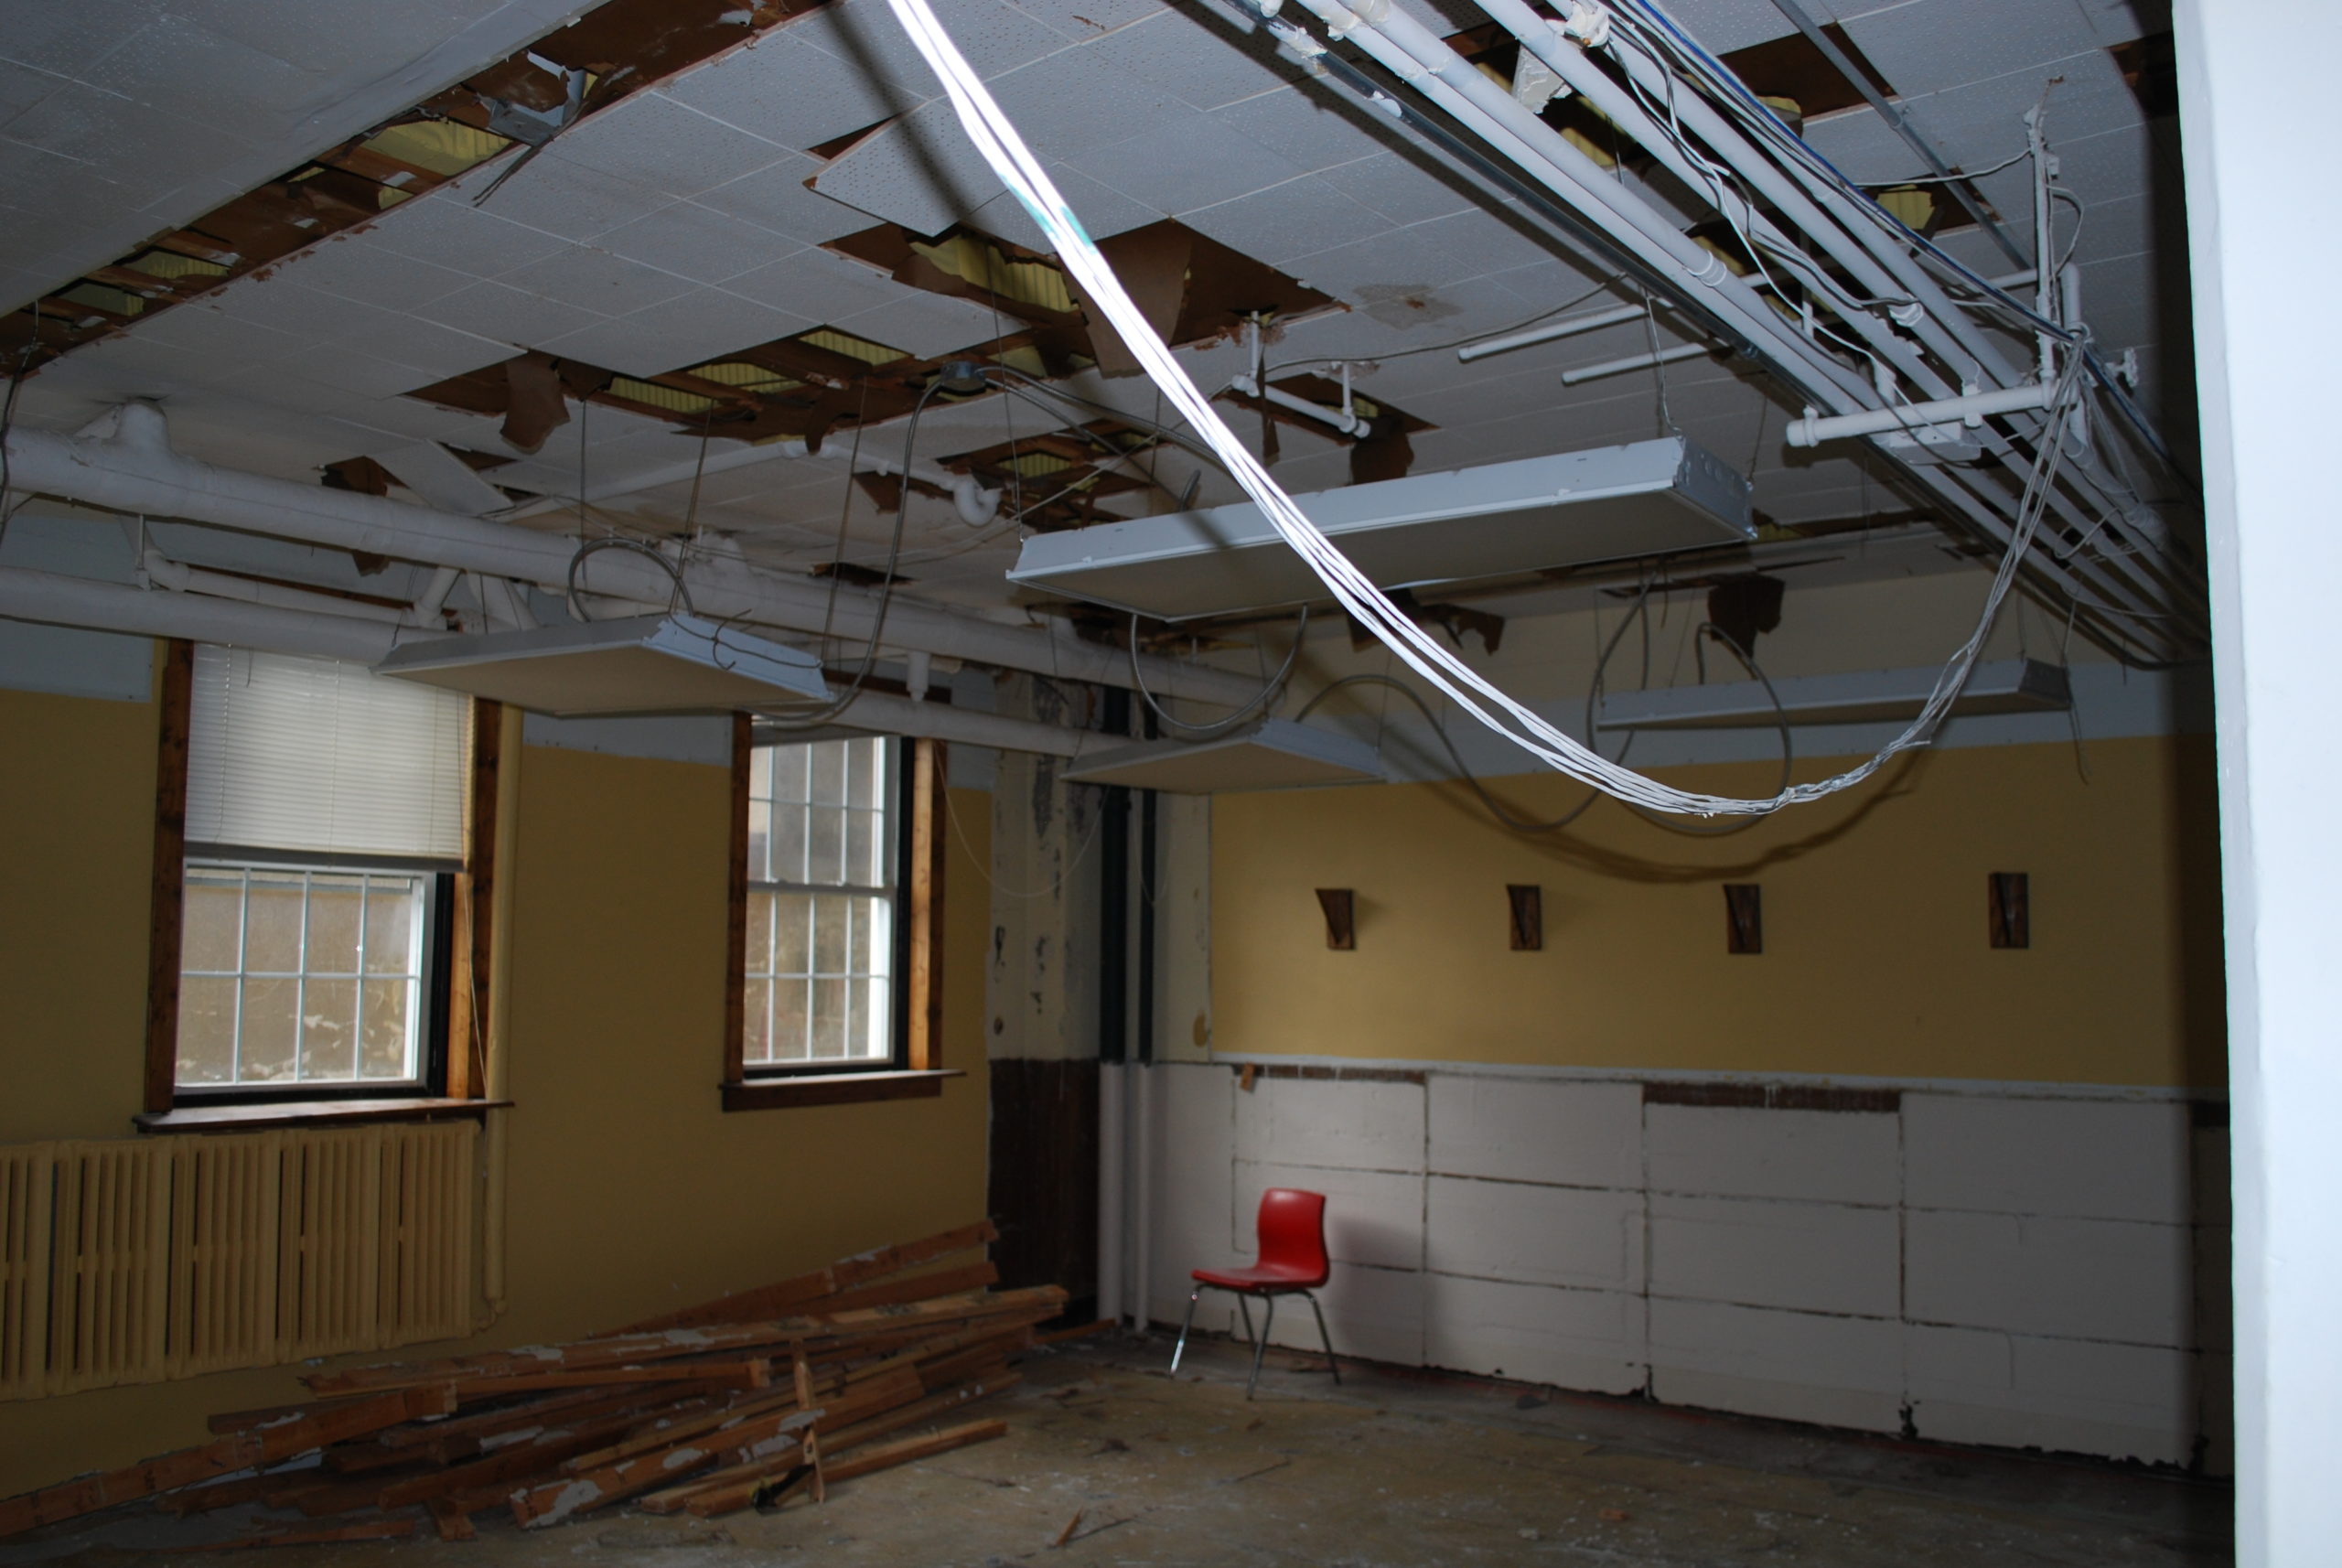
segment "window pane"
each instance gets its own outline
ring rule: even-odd
[[[770,879],[778,881],[802,882],[807,880],[805,866],[807,832],[806,809],[802,805],[785,804],[774,806],[772,822],[773,843]]]
[[[749,880],[763,881],[773,879],[768,860],[772,808],[768,802],[752,799],[748,804],[747,865]]]
[[[842,967],[847,973],[865,974],[871,972],[870,923],[869,906],[874,900],[857,898],[840,901],[848,918],[849,929],[846,957]]]
[[[770,982],[751,979],[745,985],[744,1030],[744,1060],[750,1063],[768,1062],[773,1055],[770,1031]]]
[[[862,808],[875,808],[884,804],[880,785],[880,767],[884,747],[883,741],[874,739],[849,743],[847,804]]]
[[[789,746],[770,749],[768,754],[772,759],[772,782],[771,798],[777,801],[801,802],[808,799],[808,755],[814,747],[808,746]]]
[[[182,919],[182,967],[184,971],[233,973],[238,970],[242,913],[242,878],[239,872],[214,873],[192,870],[188,873]]]
[[[418,943],[423,878],[371,877],[366,901],[364,934],[367,974],[406,975],[419,971]]]
[[[844,811],[816,806],[810,811],[807,869],[803,880],[817,885],[835,885],[844,881]]]
[[[360,1077],[370,1079],[409,1079],[417,1076],[415,997],[418,987],[414,982],[369,980],[362,985],[362,1022],[359,1067]]]
[[[347,1079],[356,1076],[358,982],[354,980],[311,980],[303,988],[299,1077],[305,1080]]]
[[[812,973],[835,976],[845,972],[847,963],[849,900],[836,897],[822,897],[814,900],[814,931]]]
[[[880,885],[876,857],[878,819],[876,813],[863,811],[850,811],[846,815],[846,851],[843,882],[852,885],[875,886]]]
[[[809,963],[811,955],[813,907],[816,901],[811,896],[792,894],[777,896],[777,934],[775,942],[774,972],[779,974],[804,974],[810,972]]]
[[[237,1082],[247,1083],[291,1081],[295,1072],[295,1013],[299,985],[295,979],[247,979],[242,983],[240,1027],[240,1060]]]
[[[818,804],[843,805],[845,801],[845,753],[850,742],[821,742],[808,747],[811,771],[811,800]]]
[[[776,895],[753,893],[748,894],[747,908],[747,940],[745,958],[746,972],[751,976],[769,974],[773,970],[773,933],[777,899]]]
[[[772,987],[774,1016],[772,1061],[801,1061],[807,1058],[808,1000],[809,982],[800,979],[774,981]]]
[[[357,974],[359,968],[359,946],[364,896],[363,877],[311,876],[306,920],[306,945],[302,967],[310,974]]]
[[[303,875],[255,871],[251,874],[247,898],[243,967],[248,973],[294,974],[299,972],[303,921]]]
[[[770,800],[773,795],[773,747],[759,746],[752,748],[750,758],[750,796],[756,800]]]
[[[185,977],[181,982],[177,1078],[181,1083],[213,1084],[233,1082],[238,982],[233,978]]]
[[[842,979],[817,979],[811,982],[812,1002],[811,1056],[815,1059],[840,1059],[845,1055],[845,1008],[847,982]]]

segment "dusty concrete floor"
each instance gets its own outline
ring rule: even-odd
[[[1176,1380],[1165,1373],[1167,1342],[1098,1337],[1032,1357],[1026,1386],[985,1410],[1011,1420],[1007,1438],[835,1488],[828,1503],[707,1521],[614,1512],[535,1533],[483,1515],[477,1542],[376,1542],[224,1553],[198,1561],[310,1568],[749,1568],[749,1564],[994,1568],[1015,1563],[1136,1565],[1324,1564],[1331,1568],[1400,1568],[1440,1564],[1556,1564],[1938,1568],[1949,1564],[2195,1565],[2229,1563],[2226,1487],[2110,1466],[1952,1450],[1552,1392],[1353,1368],[1338,1390],[1312,1359],[1273,1353],[1257,1402],[1245,1402],[1241,1347],[1197,1344]],[[241,1509],[190,1521],[124,1509],[0,1547],[0,1568],[65,1561],[102,1568],[249,1531],[276,1517]]]

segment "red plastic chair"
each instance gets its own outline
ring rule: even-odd
[[[1170,1369],[1176,1372],[1202,1288],[1222,1289],[1236,1294],[1254,1355],[1247,1387],[1247,1400],[1253,1396],[1278,1296],[1299,1294],[1310,1302],[1335,1383],[1341,1380],[1315,1290],[1327,1283],[1329,1265],[1323,1224],[1326,1199],[1322,1194],[1276,1187],[1263,1191],[1256,1222],[1259,1262],[1247,1269],[1191,1271],[1195,1281]],[[1262,1331],[1255,1335],[1246,1299],[1262,1298],[1267,1305]]]

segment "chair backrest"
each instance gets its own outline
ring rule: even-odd
[[[1273,1187],[1263,1191],[1257,1219],[1259,1265],[1292,1270],[1304,1278],[1296,1282],[1313,1285],[1325,1283],[1329,1272],[1323,1224],[1325,1195],[1298,1189]]]

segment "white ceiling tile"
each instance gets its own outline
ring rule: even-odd
[[[130,329],[134,337],[219,358],[229,362],[247,362],[276,358],[301,350],[306,346],[301,338],[268,327],[229,317],[206,301],[195,301],[160,312]],[[68,355],[63,362],[70,363],[77,356]]]
[[[89,3],[62,5],[23,4],[10,6],[5,34],[0,34],[0,55],[63,76],[81,78],[137,30],[151,23],[156,7],[135,0],[92,0]]]
[[[802,243],[819,243],[872,226],[873,216],[858,208],[818,193],[803,183],[824,166],[817,159],[803,157],[774,165],[698,195],[696,204]]]
[[[1213,110],[1211,117],[1270,149],[1306,172],[1348,165],[1382,151],[1387,142],[1332,97],[1291,86],[1246,99]]]
[[[667,197],[687,197],[772,164],[790,151],[660,93],[644,92],[594,115],[547,145],[543,159],[555,159],[627,179]],[[529,177],[525,169],[514,182]]]
[[[166,113],[199,121],[209,129],[252,143],[264,142],[289,122],[297,122],[331,101],[335,84],[185,19],[166,14],[136,31],[90,68],[81,79],[102,91]]]
[[[1076,43],[1087,43],[1108,33],[1152,17],[1168,8],[1167,0],[1084,0],[1079,6],[1065,5],[1059,0],[1022,0],[1018,7],[1037,21]]]
[[[1245,254],[1289,271],[1293,256],[1326,251],[1390,231],[1391,220],[1352,199],[1316,177],[1308,177],[1230,201],[1183,214],[1180,220],[1188,227]]]
[[[818,321],[714,289],[703,289],[651,306],[615,321],[599,323],[548,345],[548,351],[568,354],[635,375],[650,375],[706,361],[730,352],[797,334],[818,325]],[[605,344],[616,357],[600,359]]]
[[[1199,9],[1169,9],[1083,46],[1078,54],[1085,59],[1111,64],[1174,94],[1195,108],[1209,110],[1294,83],[1298,73],[1274,58],[1272,39],[1258,30],[1249,38],[1236,34]]]
[[[717,282],[802,250],[799,242],[725,214],[686,201],[598,236],[595,245],[614,254],[703,283]]]
[[[1162,220],[1167,214],[1100,183],[1078,170],[1057,164],[1048,172],[1086,231],[1095,239],[1106,239]],[[983,232],[1047,254],[1054,248],[1015,195],[1004,192],[977,209],[969,221]]]
[[[1708,53],[1720,56],[1793,34],[1798,29],[1771,0],[1668,0],[1667,14]],[[1819,22],[1831,20],[1827,7],[1817,4],[1807,7]]]
[[[813,248],[726,280],[725,289],[754,302],[820,322],[833,322],[884,306],[913,292],[871,265]]]
[[[325,384],[376,399],[395,397],[441,378],[418,368],[355,350],[343,344],[338,344],[301,358],[297,362],[304,377]]]
[[[606,318],[597,313],[496,282],[483,282],[415,309],[414,317],[482,339],[529,348]]]
[[[966,136],[949,103],[939,101],[884,128],[828,165],[815,177],[812,188],[822,195],[923,235],[937,234],[963,220],[1005,188]]]
[[[1445,248],[1456,263],[1466,269],[1460,275],[1499,273],[1533,265],[1555,256],[1553,249],[1522,232],[1505,219],[1477,208],[1392,231],[1392,239],[1413,238]]]
[[[501,284],[606,317],[620,317],[692,291],[692,281],[614,253],[596,245],[578,245],[558,255],[513,270],[498,281]]]
[[[1924,161],[1883,117],[1865,105],[1805,122],[1801,137],[1849,179],[1866,185],[1914,178],[1928,172]]]
[[[563,251],[570,242],[561,236],[524,225],[471,205],[467,196],[443,191],[404,202],[372,223],[352,231],[377,249],[489,278]]]
[[[395,317],[392,313],[336,295],[328,294],[284,278],[281,274],[263,272],[233,281],[205,296],[206,306],[236,321],[269,327],[311,342],[319,342]]]
[[[483,210],[520,224],[572,240],[583,240],[654,211],[673,199],[642,183],[549,156],[536,156],[485,198]],[[484,192],[507,165],[500,158],[444,186],[436,199],[470,200]]]
[[[2142,126],[2060,144],[2057,149],[2060,162],[2059,183],[2078,193],[2085,202],[2093,203],[2154,192],[2157,183],[2156,159],[2151,134]],[[2165,198],[2175,199],[2178,195],[2175,179]]]
[[[928,95],[838,67],[834,58],[797,37],[795,23],[710,63],[689,70],[662,89],[671,98],[779,145],[801,152],[916,108]]]
[[[394,252],[371,242],[371,237],[338,235],[277,267],[274,278],[391,310],[407,309],[454,292],[475,282],[473,274]]]
[[[468,372],[512,357],[515,349],[506,341],[469,333],[418,318],[405,317],[377,328],[344,335],[334,346],[341,351],[367,355],[414,368],[418,372],[414,384],[419,385]]]
[[[1175,213],[1218,204],[1299,177],[1305,171],[1198,111],[1163,130],[1102,145],[1064,160],[1101,183],[1144,205]]]
[[[2130,42],[2144,36],[2171,30],[2172,23],[2170,0],[2079,0],[2102,45],[2111,47]]]
[[[988,306],[964,300],[907,289],[906,297],[833,323],[856,336],[867,338],[921,358],[932,358],[996,338],[1004,328],[1014,332],[1022,325],[1012,320],[1003,324]]]
[[[931,97],[941,91],[916,48],[883,0],[833,0],[788,26],[792,37],[826,51],[844,68],[864,71]],[[988,78],[1065,48],[1065,38],[1002,0],[943,0],[933,7],[948,33],[980,75]]]
[[[2098,36],[2076,0],[1916,0],[1845,23],[1846,32],[1864,58],[1899,94],[1913,96],[1995,77],[2098,48]]]

